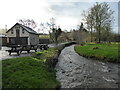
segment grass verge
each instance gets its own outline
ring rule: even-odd
[[[66,43],[57,47],[53,48],[49,48],[48,50],[44,50],[39,52],[33,53],[33,55],[28,57],[22,57],[18,58],[8,59],[2,61],[2,82],[3,88],[59,88],[60,86],[60,82],[56,80],[56,75],[54,67],[58,61],[58,57],[63,48],[70,45],[74,44],[76,42],[69,42],[71,43]]]
[[[53,67],[51,67],[45,63],[48,59],[49,58],[55,57],[54,56],[56,52],[56,49],[54,48],[50,48],[50,49],[35,53],[34,54],[33,56],[25,57],[16,58],[12,59],[7,59],[2,61],[2,82],[3,88],[56,88],[60,86],[60,82],[56,80],[56,76],[55,71]]]
[[[74,48],[77,53],[82,56],[93,58],[102,60],[107,61],[120,63],[120,55],[117,54],[119,54],[118,51],[118,44],[114,43],[110,44],[98,44],[90,43],[88,44],[87,44],[83,46],[75,46]],[[97,49],[92,49],[96,47],[97,47]]]

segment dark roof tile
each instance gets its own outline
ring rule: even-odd
[[[21,24],[19,24],[20,26],[29,32],[29,33],[38,34],[38,33],[31,28],[28,27]]]

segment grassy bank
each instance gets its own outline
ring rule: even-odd
[[[33,56],[16,58],[12,59],[3,60],[2,63],[3,68],[2,69],[2,80],[3,80],[2,82],[3,88],[55,88],[59,86],[60,86],[60,82],[56,80],[55,72],[54,68],[49,66],[46,62],[47,61],[51,59],[53,59],[53,58],[56,54],[56,48],[48,48],[50,49],[39,52],[34,53]]]
[[[60,82],[56,80],[56,75],[54,67],[58,61],[58,57],[63,48],[70,45],[74,44],[76,42],[68,42],[70,43],[66,43],[54,48],[49,48],[48,50],[44,50],[39,52],[33,53],[33,55],[28,57],[22,57],[18,58],[8,59],[2,61],[2,82],[3,88],[56,88],[60,87]]]
[[[116,62],[120,62],[120,55],[118,55],[118,43],[104,44],[98,44],[91,43],[87,44],[83,46],[75,46],[74,48],[77,53],[83,56],[88,57],[89,57],[102,60],[107,61]]]

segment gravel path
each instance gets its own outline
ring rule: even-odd
[[[11,58],[23,57],[27,56],[31,56],[31,53],[36,51],[32,50],[31,49],[29,54],[28,55],[27,51],[22,51],[22,53],[18,56],[15,52],[14,54],[13,52],[11,57],[8,52],[6,50],[12,49],[8,47],[2,47],[0,51],[0,60],[3,60]],[[57,46],[54,44],[48,44],[48,48],[49,46],[51,48]],[[42,51],[39,49],[37,49],[37,51]],[[57,44],[60,45],[62,44]]]
[[[74,44],[73,46],[65,47],[67,48],[63,49],[59,57],[59,60],[56,66],[56,70],[57,70],[56,74],[57,78],[61,83],[61,87],[64,88],[118,88],[118,66],[117,64],[101,62],[101,61],[88,59],[78,55],[74,50]]]
[[[9,50],[11,48],[6,47],[2,47],[2,49],[0,51],[0,60],[6,60],[4,59],[14,58],[27,56],[31,56],[31,53],[28,54],[26,51],[23,51],[18,57],[17,53],[11,53],[11,57],[8,52],[4,50]],[[29,51],[32,52],[36,52],[33,50]],[[39,51],[39,50],[38,49],[38,51]]]

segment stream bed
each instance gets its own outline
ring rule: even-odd
[[[105,62],[104,62],[97,60],[88,59],[77,54],[74,50],[74,45],[67,47],[63,49],[58,59],[58,62],[56,66],[56,77],[61,83],[61,88],[118,88],[118,64],[111,63]]]

